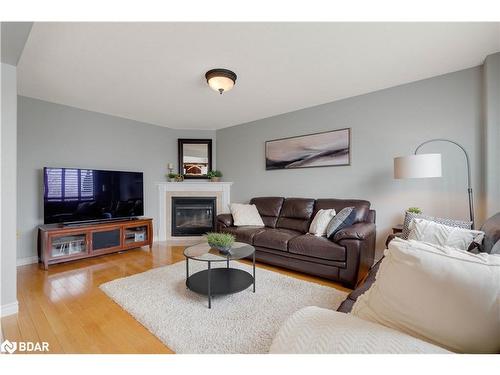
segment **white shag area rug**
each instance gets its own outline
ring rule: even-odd
[[[172,350],[178,353],[240,353],[268,353],[273,339],[280,327],[289,316],[301,308],[312,305],[335,310],[348,294],[333,288],[301,280],[263,269],[256,268],[256,293],[252,293],[252,287],[232,295],[212,297],[212,308],[208,309],[207,298],[185,288],[185,260],[172,265],[166,266],[128,277],[114,280],[99,286],[103,291]],[[189,261],[190,275],[207,267],[206,262]],[[231,267],[244,269],[251,273],[251,266],[232,261]],[[214,267],[222,267],[224,263]]]

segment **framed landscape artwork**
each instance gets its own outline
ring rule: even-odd
[[[266,170],[318,167],[333,166],[343,166],[350,165],[351,132],[350,128],[336,130],[313,134],[266,141],[265,148],[266,166]]]

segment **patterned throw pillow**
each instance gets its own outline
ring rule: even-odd
[[[410,232],[410,224],[412,220],[416,218],[431,221],[448,226],[461,228],[466,229],[472,229],[472,222],[468,221],[464,221],[444,218],[434,217],[421,214],[418,214],[410,212],[406,212],[402,231],[401,238],[407,240]]]
[[[355,220],[356,214],[355,207],[346,207],[340,211],[336,216],[334,216],[328,225],[326,231],[327,238],[332,239],[335,234],[340,230],[353,224]]]

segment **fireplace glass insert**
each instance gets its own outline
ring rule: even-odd
[[[216,197],[172,197],[172,236],[191,236],[202,235],[208,232],[215,230],[216,204]]]

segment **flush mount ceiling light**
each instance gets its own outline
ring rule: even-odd
[[[238,76],[233,72],[226,69],[219,68],[217,69],[213,69],[208,71],[205,75],[208,84],[213,90],[217,91],[221,94],[226,91],[228,91],[232,89]]]

